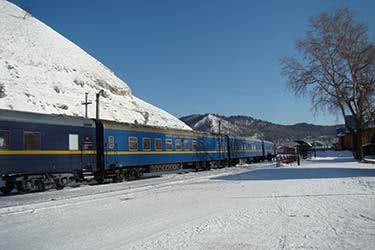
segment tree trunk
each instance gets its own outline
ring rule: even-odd
[[[358,129],[354,134],[353,132],[353,154],[355,159],[358,160],[362,160],[363,158],[362,138],[362,129]]]

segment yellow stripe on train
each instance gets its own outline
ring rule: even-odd
[[[90,154],[96,154],[96,150],[0,150],[0,155],[69,155]],[[225,153],[226,151],[213,150],[211,151],[105,151],[104,154],[107,155],[136,155],[165,154],[200,154],[221,153]],[[243,151],[235,151],[231,153],[238,152],[257,152],[252,150],[245,150]]]
[[[152,154],[193,154],[216,153],[224,153],[224,151],[106,151],[105,154],[108,155],[139,155],[143,154],[147,155]]]
[[[94,150],[0,150],[0,155],[70,155],[89,154],[96,154],[96,151]]]

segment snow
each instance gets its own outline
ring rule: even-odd
[[[0,197],[0,249],[177,249],[372,249],[375,238],[375,169],[373,164],[358,163],[344,154],[341,158],[336,152],[329,153],[327,157],[318,152],[318,158],[301,162],[303,166],[289,165],[277,167],[272,163],[253,164],[195,173],[165,175],[164,177],[115,184],[88,186],[41,193]]]
[[[205,131],[209,131],[215,133],[219,133],[219,124],[220,122],[220,126],[221,132],[225,132],[232,131],[230,132],[236,131],[237,133],[241,130],[240,129],[239,127],[223,119],[212,114],[208,114],[203,118],[196,123],[193,127],[196,130]]]
[[[85,92],[89,92],[89,99],[94,102],[96,93],[103,89],[104,94],[101,100],[101,118],[111,120],[159,126],[164,126],[191,130],[188,126],[170,114],[132,95],[131,90],[127,84],[120,79],[111,71],[76,45],[31,15],[25,16],[25,12],[15,5],[4,0],[0,0],[0,108],[32,112],[62,114],[78,116],[84,116],[84,107],[80,104],[84,100]],[[95,117],[95,103],[89,106],[89,117]]]
[[[247,130],[240,126],[244,124],[248,126],[254,123],[247,120],[243,121],[238,120],[236,121],[229,121],[223,118],[218,115],[212,114],[206,114],[191,127],[194,129],[200,131],[208,131],[214,133],[219,133],[219,132],[227,134],[235,135],[239,135],[243,134]],[[264,138],[263,133],[258,131],[251,136],[247,136],[248,139],[256,140],[260,138]],[[218,130],[220,126],[220,131]]]

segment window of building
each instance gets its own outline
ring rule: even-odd
[[[156,138],[155,141],[155,150],[157,151],[161,151],[162,149],[162,140],[160,138]]]
[[[150,151],[151,147],[151,143],[150,138],[143,138],[143,151]]]
[[[137,151],[138,149],[138,141],[136,137],[129,137],[128,139],[129,151]]]
[[[192,151],[197,151],[197,144],[196,140],[192,140]]]
[[[77,134],[69,134],[69,150],[79,150],[79,135]]]
[[[9,149],[10,143],[10,135],[9,131],[6,131],[0,130],[0,150],[4,150]]]
[[[39,132],[24,131],[24,148],[27,150],[37,150],[41,149],[41,136]]]
[[[172,139],[166,139],[166,150],[168,151],[172,151]]]
[[[189,140],[184,140],[184,150],[186,151],[190,151],[190,144]]]
[[[180,139],[176,139],[175,141],[175,145],[176,151],[181,151],[181,140]]]

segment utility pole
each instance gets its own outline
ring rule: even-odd
[[[103,90],[101,90],[97,93],[96,94],[96,119],[99,120],[100,115],[99,111],[100,107],[100,102],[99,104],[100,99],[99,101],[101,94],[102,96]]]
[[[88,105],[92,104],[92,102],[88,100],[88,92],[86,92],[85,95],[85,101],[80,103],[85,106],[85,118],[88,118]]]
[[[219,120],[218,129],[219,136],[221,133],[221,120]]]

